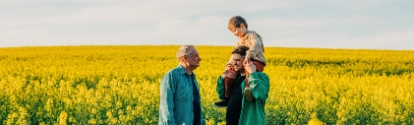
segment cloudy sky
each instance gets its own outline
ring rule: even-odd
[[[263,38],[265,46],[290,47],[378,49],[403,49],[414,50],[414,0],[262,0],[258,1],[248,0],[150,0],[41,0],[0,0],[0,47],[73,45],[173,45],[181,44],[208,45],[235,45],[237,39],[227,28],[227,22],[233,15],[241,15],[246,19],[250,29],[258,32]]]

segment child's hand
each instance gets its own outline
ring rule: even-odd
[[[256,68],[257,68],[253,63],[253,62],[249,60],[248,62],[247,60],[247,63],[244,68],[244,69],[250,73],[252,73],[256,72]]]
[[[246,56],[243,62],[243,66],[245,66],[250,62],[248,61],[252,61],[250,60],[251,58],[246,55]]]

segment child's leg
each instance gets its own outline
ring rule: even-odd
[[[244,91],[246,96],[246,100],[250,101],[254,100],[253,99],[252,90],[251,92],[250,87],[248,82],[248,78],[250,73],[247,71],[245,71],[246,74],[245,87]],[[264,64],[260,62],[256,61],[252,61],[253,63],[256,67],[256,72],[263,72],[264,68]]]
[[[264,64],[258,61],[252,61],[253,63],[256,67],[256,72],[263,72],[264,68]],[[247,71],[245,71],[246,75],[246,88],[249,88],[249,84],[247,84],[248,82],[248,77],[250,73]]]
[[[222,100],[221,101],[215,102],[214,105],[219,108],[226,107],[228,105],[230,98],[230,87],[234,80],[234,79],[229,78],[225,78],[224,80],[225,96],[224,98],[220,97],[218,97]],[[230,69],[233,70],[234,72],[234,69]],[[225,71],[224,74],[226,73]]]
[[[229,98],[230,96],[230,91],[229,93],[230,90],[229,89],[234,80],[234,79],[229,78],[225,78],[225,85],[224,83],[225,87],[225,98]]]
[[[252,61],[253,63],[256,67],[256,72],[263,72],[264,68],[264,64],[258,61]]]

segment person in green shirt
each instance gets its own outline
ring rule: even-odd
[[[218,93],[219,97],[224,97],[225,92],[224,83],[224,78],[235,78],[234,82],[230,88],[230,98],[226,113],[226,123],[229,125],[233,125],[237,124],[242,125],[264,125],[266,122],[265,106],[270,86],[269,79],[268,75],[263,72],[257,72],[254,64],[250,61],[244,64],[243,64],[246,54],[248,47],[244,46],[239,46],[234,49],[232,53],[232,62],[235,67],[235,72],[227,71],[219,77],[217,87],[216,89]],[[246,93],[243,91],[248,83],[250,87],[251,93]],[[247,71],[251,74],[248,77],[249,81],[247,83],[245,78],[246,76],[245,71]],[[247,101],[246,96],[254,97],[251,101]],[[240,78],[242,80],[236,80]]]

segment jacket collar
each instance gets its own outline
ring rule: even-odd
[[[185,71],[184,67],[179,64],[177,67],[178,71],[180,75],[187,75],[185,74],[190,75]],[[191,75],[191,76],[195,77],[194,71]]]

